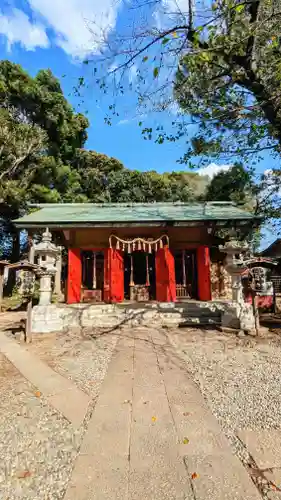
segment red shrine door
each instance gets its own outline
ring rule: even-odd
[[[163,249],[159,249],[156,253],[156,300],[160,302],[176,302],[176,290],[175,267],[174,257],[169,249],[166,245]]]
[[[110,248],[104,252],[104,302],[122,302],[124,299],[124,259],[122,251]],[[164,247],[156,252],[155,258],[156,276],[156,300],[163,302],[176,302],[176,296],[175,264],[173,255],[168,247]],[[69,249],[68,266],[67,302],[70,304],[81,302],[82,265],[81,260],[81,254],[80,249]]]
[[[105,302],[122,302],[124,299],[124,260],[122,252],[113,248],[109,248],[105,253],[104,266],[104,298]]]
[[[80,249],[75,248],[69,248],[68,253],[68,268],[67,291],[67,303],[70,304],[79,303],[81,299],[82,268],[81,255]]]
[[[197,250],[197,263],[198,285],[198,292],[199,300],[205,301],[209,301],[212,299],[211,294],[211,286],[210,263],[210,255],[209,248],[205,246],[200,246]]]

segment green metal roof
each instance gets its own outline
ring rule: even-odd
[[[90,203],[78,204],[42,204],[37,206],[37,210],[14,221],[17,227],[40,227],[44,226],[55,227],[67,227],[128,224],[132,224],[143,225],[147,223],[158,225],[163,223],[170,224],[210,221],[219,221],[223,222],[234,221],[245,223],[254,218],[253,214],[246,212],[232,203],[220,202],[208,202],[206,203],[115,203],[94,204]]]

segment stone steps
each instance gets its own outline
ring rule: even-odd
[[[182,320],[181,326],[192,325],[190,326],[203,325],[221,325],[221,316],[205,317],[185,316],[183,322]]]
[[[57,332],[77,328],[105,328],[116,327],[126,324],[129,326],[156,326],[176,327],[180,325],[220,325],[223,308],[223,304],[211,302],[186,302],[184,303],[164,303],[122,304],[118,305],[108,304],[85,304],[63,305],[35,306],[32,312],[32,331],[35,333],[42,333]]]
[[[208,317],[203,318],[199,318],[194,316],[192,318],[191,316],[189,317],[184,318],[184,322],[183,320],[180,325],[182,328],[186,326],[194,327],[217,326],[221,326],[221,318],[220,316],[216,316],[212,318],[206,318]]]

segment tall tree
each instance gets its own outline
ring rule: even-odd
[[[252,171],[247,170],[240,164],[234,164],[229,170],[218,172],[211,180],[207,187],[205,197],[206,201],[232,201],[239,204],[247,205],[251,205],[253,210],[256,208],[255,204],[256,186],[254,182]]]
[[[19,236],[12,223],[12,219],[18,215],[20,208],[28,197],[28,189],[36,166],[47,145],[47,136],[38,126],[20,121],[12,112],[4,109],[0,109],[0,203],[2,210],[3,217],[1,227],[2,231],[2,235],[10,235],[13,242],[11,259],[15,262],[19,257]]]
[[[34,79],[24,71],[21,66],[5,60],[0,62],[0,98],[1,106],[5,109],[12,109],[17,112],[19,119],[24,120],[31,124],[35,124],[42,128],[48,135],[48,154],[60,159],[64,163],[70,161],[77,148],[82,148],[87,138],[87,134],[86,130],[89,124],[85,116],[81,114],[76,114],[71,106],[64,96],[58,79],[56,79],[50,70],[40,70]]]
[[[6,241],[12,240],[13,244],[8,246],[11,250],[11,260],[18,260],[19,252],[19,236],[13,225],[12,220],[20,214],[28,202],[51,202],[63,200],[85,200],[85,196],[81,196],[81,191],[79,183],[79,174],[71,171],[70,161],[75,153],[76,149],[82,147],[87,137],[86,129],[88,125],[87,119],[82,115],[76,114],[63,95],[59,82],[48,69],[39,72],[34,79],[19,66],[8,61],[0,61],[0,201],[1,229]]]
[[[160,2],[156,0],[134,0],[129,6],[131,23],[124,28],[118,28],[116,35],[111,37],[95,68],[95,74],[99,75],[97,81],[103,92],[111,85],[122,94],[132,88],[138,99],[139,106],[158,111],[180,108],[178,118],[173,118],[175,128],[173,133],[168,133],[159,126],[154,130],[146,127],[143,131],[146,138],[155,138],[160,144],[165,140],[173,141],[184,136],[188,137],[190,146],[182,159],[186,164],[198,157],[206,162],[215,157],[231,158],[240,157],[247,161],[267,149],[279,157],[281,140],[280,84],[281,76],[280,56],[281,52],[281,15],[280,2],[276,0],[216,0],[211,3],[198,0],[186,0],[186,12],[178,2]],[[116,106],[111,104],[109,112],[116,114]],[[189,125],[197,125],[193,136]],[[95,60],[85,62],[94,64]]]
[[[204,193],[207,182],[205,178],[194,173],[180,172],[176,172],[160,174],[154,171],[141,171],[126,169],[120,161],[102,154],[93,151],[77,150],[77,151],[72,163],[76,173],[80,175],[80,183],[83,194],[87,196],[88,200],[95,202],[143,202],[166,201],[190,201],[195,200]]]
[[[207,24],[196,28],[190,36],[192,49],[182,54],[176,76],[175,96],[182,109],[198,123],[198,131],[193,139],[185,157],[186,161],[196,155],[204,155],[207,161],[209,156],[242,156],[246,159],[267,149],[280,156],[281,146],[281,110],[280,106],[281,76],[280,56],[281,52],[281,14],[280,3],[274,0],[251,0],[247,2],[223,0],[212,4],[212,17]]]

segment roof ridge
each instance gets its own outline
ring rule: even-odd
[[[31,207],[36,207],[41,208],[62,206],[65,207],[73,207],[77,206],[81,207],[96,206],[102,207],[107,206],[122,206],[126,207],[137,206],[190,206],[194,205],[205,206],[237,206],[239,205],[231,201],[206,201],[202,202],[198,201],[192,202],[182,202],[179,201],[175,202],[100,202],[70,203],[32,203],[28,205]]]

